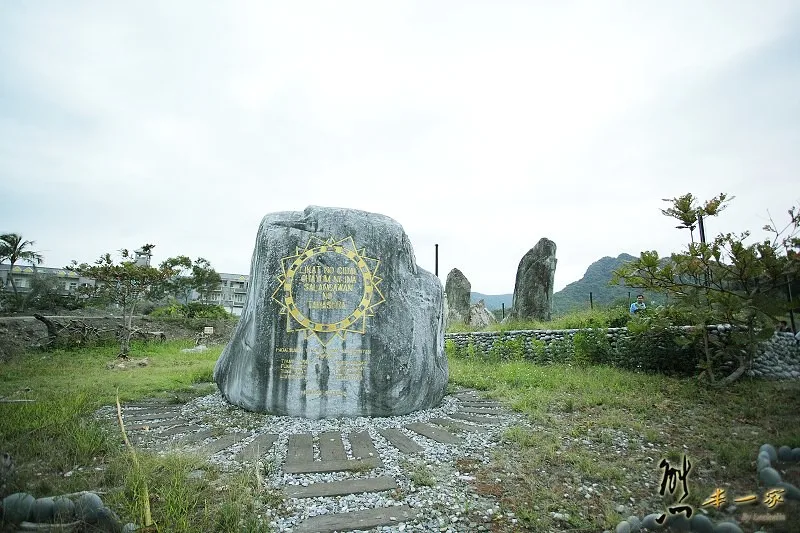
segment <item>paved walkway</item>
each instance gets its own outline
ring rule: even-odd
[[[285,474],[343,472],[353,473],[357,477],[340,481],[312,483],[305,486],[284,486],[283,493],[286,498],[308,498],[326,496],[343,496],[356,493],[389,491],[399,488],[396,480],[386,476],[375,476],[372,471],[384,465],[371,436],[366,431],[345,433],[330,431],[317,434],[301,433],[289,435],[282,469]],[[224,428],[205,428],[180,418],[180,406],[168,406],[151,403],[129,403],[123,406],[123,417],[129,437],[134,444],[159,449],[168,444],[211,457],[241,443],[247,442],[234,456],[235,461],[243,463],[256,461],[269,452],[280,439],[277,434],[227,433]],[[452,395],[459,400],[459,409],[444,418],[433,418],[425,422],[410,423],[397,428],[379,429],[378,433],[400,452],[412,456],[420,454],[427,439],[446,445],[463,444],[462,433],[486,431],[487,427],[497,423],[510,414],[501,404],[480,397],[476,391],[461,390]],[[396,525],[414,518],[420,511],[403,505],[336,513],[307,518],[292,529],[296,533],[321,533],[339,531],[366,530],[381,526]]]

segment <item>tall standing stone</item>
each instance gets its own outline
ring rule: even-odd
[[[556,243],[546,238],[542,238],[535,246],[524,255],[519,264],[516,276],[511,315],[515,319],[531,319],[545,321],[550,321],[552,314],[552,302],[555,270],[557,261],[556,256]]]
[[[448,374],[444,345],[443,289],[437,277],[417,266],[412,247],[401,225],[386,216],[354,210],[310,206],[302,212],[277,212],[263,217],[257,236],[246,302],[238,325],[216,364],[213,376],[226,400],[247,410],[311,418],[400,415],[439,404],[444,395]]]
[[[471,290],[471,285],[469,281],[459,269],[453,268],[449,273],[446,279],[445,289],[445,293],[447,301],[447,324],[465,324],[469,321]]]

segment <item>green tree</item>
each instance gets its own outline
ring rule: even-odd
[[[29,263],[35,266],[41,264],[43,260],[43,256],[38,252],[30,249],[35,243],[32,241],[24,240],[19,234],[11,233],[0,235],[0,263],[7,260],[10,264],[10,269],[12,269],[16,263],[21,261]],[[13,275],[9,271],[9,277],[14,295],[15,308],[20,308],[24,306],[24,302],[20,299]]]
[[[201,257],[192,262],[189,257],[183,255],[170,258],[161,263],[161,267],[173,270],[176,274],[164,282],[164,292],[174,296],[186,306],[190,303],[192,292],[196,291],[200,296],[201,303],[207,303],[209,294],[218,288],[221,282],[221,277],[211,266],[209,261]]]
[[[755,356],[758,342],[772,336],[776,315],[786,311],[787,304],[781,294],[787,283],[797,276],[798,227],[800,218],[793,207],[789,212],[790,222],[780,231],[772,224],[764,227],[774,238],[746,245],[750,232],[718,234],[711,242],[691,242],[685,251],[673,254],[665,261],[654,251],[643,251],[639,258],[615,271],[614,280],[629,286],[666,293],[670,298],[668,309],[655,320],[663,320],[678,314],[696,326],[695,330],[702,339],[705,362],[701,365],[703,373],[714,386],[724,386],[739,378]],[[730,199],[724,193],[700,206],[691,194],[668,200],[673,205],[661,213],[677,219],[683,224],[679,228],[692,230],[702,216],[718,216]],[[729,342],[721,343],[709,338],[707,326],[714,324],[731,324]],[[732,371],[720,379],[716,375],[730,363],[734,363]]]
[[[191,259],[188,256],[182,255],[169,258],[160,264],[160,268],[170,269],[174,272],[173,276],[163,282],[163,292],[174,297],[185,306],[190,302],[193,289],[191,276],[189,275],[192,265]]]
[[[84,263],[79,265],[74,261],[68,269],[76,271],[82,276],[94,279],[95,285],[84,290],[87,297],[95,301],[114,302],[122,308],[123,322],[120,338],[120,357],[126,357],[130,351],[130,339],[133,333],[132,320],[137,304],[146,300],[154,289],[176,274],[174,267],[162,264],[158,269],[149,265],[149,261],[141,262],[126,249],[120,250],[121,260],[115,262],[109,253],[104,254],[92,265]],[[156,245],[146,244],[138,252],[148,255]]]
[[[210,293],[218,289],[221,283],[221,276],[211,267],[210,262],[201,257],[196,259],[192,267],[192,288],[197,291],[200,296],[201,302],[207,303],[209,298]]]

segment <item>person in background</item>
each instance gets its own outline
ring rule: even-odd
[[[791,328],[789,326],[787,321],[785,320],[781,320],[776,326],[776,332],[792,332]]]
[[[634,315],[640,314],[646,309],[646,305],[644,301],[644,296],[638,293],[636,302],[632,303],[630,307],[630,314],[636,316]]]

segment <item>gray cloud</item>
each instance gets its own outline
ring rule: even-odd
[[[798,169],[800,69],[797,56],[798,10],[795,2],[740,2],[668,3],[570,2],[549,5],[431,2],[389,6],[370,3],[265,4],[242,2],[233,7],[188,2],[119,4],[93,3],[14,4],[0,22],[0,139],[0,227],[38,241],[49,265],[60,266],[73,258],[89,261],[105,251],[154,242],[158,260],[176,254],[203,255],[221,272],[247,272],[258,222],[265,213],[316,204],[351,207],[385,213],[405,225],[422,266],[433,271],[433,244],[441,244],[440,276],[458,266],[479,292],[511,292],[518,259],[543,236],[558,243],[557,289],[578,278],[600,256],[651,249],[666,253],[682,245],[687,237],[659,213],[661,199],[691,192],[705,198],[725,190],[738,196],[730,210],[711,223],[712,231],[758,229],[769,210],[778,215],[797,200],[793,187]]]

